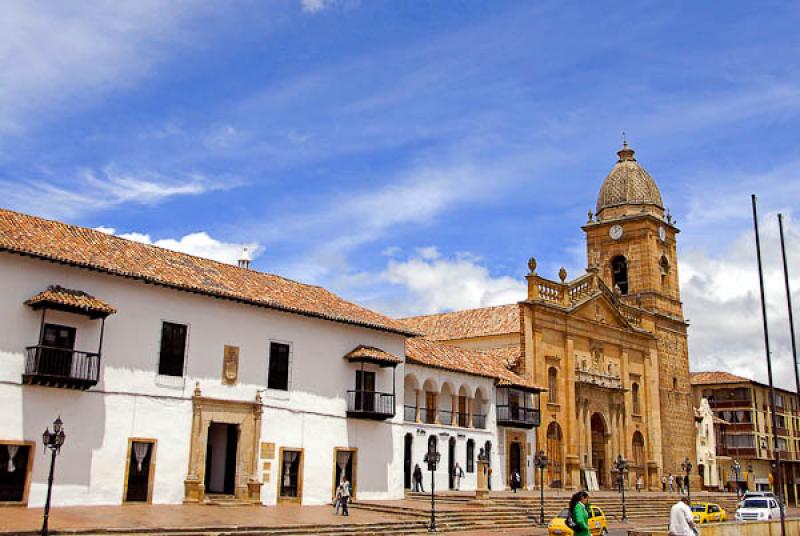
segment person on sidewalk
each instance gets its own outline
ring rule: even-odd
[[[339,502],[341,506],[343,516],[349,516],[348,503],[352,493],[352,490],[349,481],[344,477],[339,487],[340,489],[337,494],[340,498]]]
[[[341,506],[341,491],[342,489],[341,484],[341,480],[338,486],[337,485],[334,503],[335,509],[335,515],[339,515],[339,513]]]
[[[455,490],[460,490],[460,486],[461,480],[464,476],[464,472],[459,463],[457,461],[454,467],[454,486]]]
[[[662,492],[666,492],[667,488],[667,480],[666,476],[662,475],[661,483],[662,485]]]
[[[677,487],[680,495],[683,495],[684,491],[683,482],[683,477],[679,475],[676,479]]]
[[[413,472],[414,492],[425,492],[423,484],[423,480],[421,468],[420,468],[419,464],[416,464]]]
[[[521,477],[518,471],[514,470],[511,474],[510,481],[511,488],[513,493],[517,493],[517,491],[520,487],[521,483]]]
[[[568,523],[568,525],[573,531],[574,536],[591,536],[588,521],[588,506],[589,494],[582,490],[575,493],[571,498],[569,506],[569,515],[573,523]]]
[[[673,473],[669,473],[668,481],[669,485],[669,490],[670,494],[674,493],[674,476],[671,474]]]
[[[636,486],[638,494],[639,492],[640,494],[644,486],[644,481],[642,476],[639,476],[636,482]]]
[[[697,536],[696,525],[693,519],[693,515],[690,507],[688,497],[682,496],[678,502],[672,506],[670,513],[669,532],[669,536]]]

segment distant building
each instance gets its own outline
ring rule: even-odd
[[[741,468],[738,478],[749,489],[771,489],[776,479],[773,464],[774,457],[773,444],[772,415],[769,403],[769,387],[762,383],[726,372],[712,371],[692,373],[691,378],[693,396],[699,408],[705,399],[714,415],[726,422],[716,427],[715,450],[719,482],[729,489],[734,487],[737,476],[733,468],[734,462],[738,461]],[[777,427],[774,431],[777,438],[777,448],[782,461],[784,490],[788,501],[797,503],[800,480],[800,417],[797,394],[783,389],[776,389],[776,407]]]
[[[695,435],[689,371],[686,322],[683,317],[678,275],[677,226],[665,208],[656,183],[634,157],[634,152],[626,143],[617,154],[619,158],[599,190],[596,209],[582,228],[586,236],[588,271],[570,280],[563,268],[555,281],[539,275],[534,258],[529,263],[527,298],[519,303],[403,319],[406,327],[423,333],[427,340],[467,349],[503,353],[511,369],[532,384],[547,387],[535,440],[549,457],[546,486],[573,489],[584,486],[607,488],[617,485],[612,463],[620,454],[630,462],[627,483],[630,487],[640,475],[650,489],[659,489],[661,474],[681,472],[682,461],[695,459]],[[527,439],[499,420],[501,466],[508,472],[515,469],[530,481],[533,451],[523,459],[517,457]],[[523,393],[508,392],[508,407],[517,407],[527,400]],[[505,395],[498,391],[498,403],[502,407]]]

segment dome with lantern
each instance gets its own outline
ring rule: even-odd
[[[663,209],[663,204],[661,194],[655,182],[651,176],[637,161],[634,156],[634,151],[625,141],[623,147],[617,153],[619,158],[602,185],[598,195],[596,209],[598,216],[604,209],[626,205],[651,205]]]

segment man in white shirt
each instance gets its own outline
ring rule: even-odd
[[[697,533],[695,529],[696,526],[694,522],[693,517],[688,498],[684,496],[671,508],[669,528],[669,536],[695,536]]]

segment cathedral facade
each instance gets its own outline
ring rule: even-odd
[[[640,477],[649,489],[659,488],[662,475],[682,473],[682,461],[695,459],[695,439],[687,344],[687,324],[683,317],[679,286],[676,241],[679,232],[664,204],[655,181],[635,159],[633,150],[625,143],[600,190],[596,207],[583,227],[587,239],[587,271],[572,280],[562,267],[557,280],[539,276],[534,258],[529,261],[527,298],[517,304],[404,319],[407,324],[439,342],[475,349],[505,348],[510,369],[547,389],[540,401],[541,423],[536,432],[536,449],[545,451],[549,460],[544,484],[553,488],[614,487],[618,481],[613,462],[620,455],[628,461],[627,486],[633,486]],[[511,430],[503,442],[507,462],[515,438]]]

